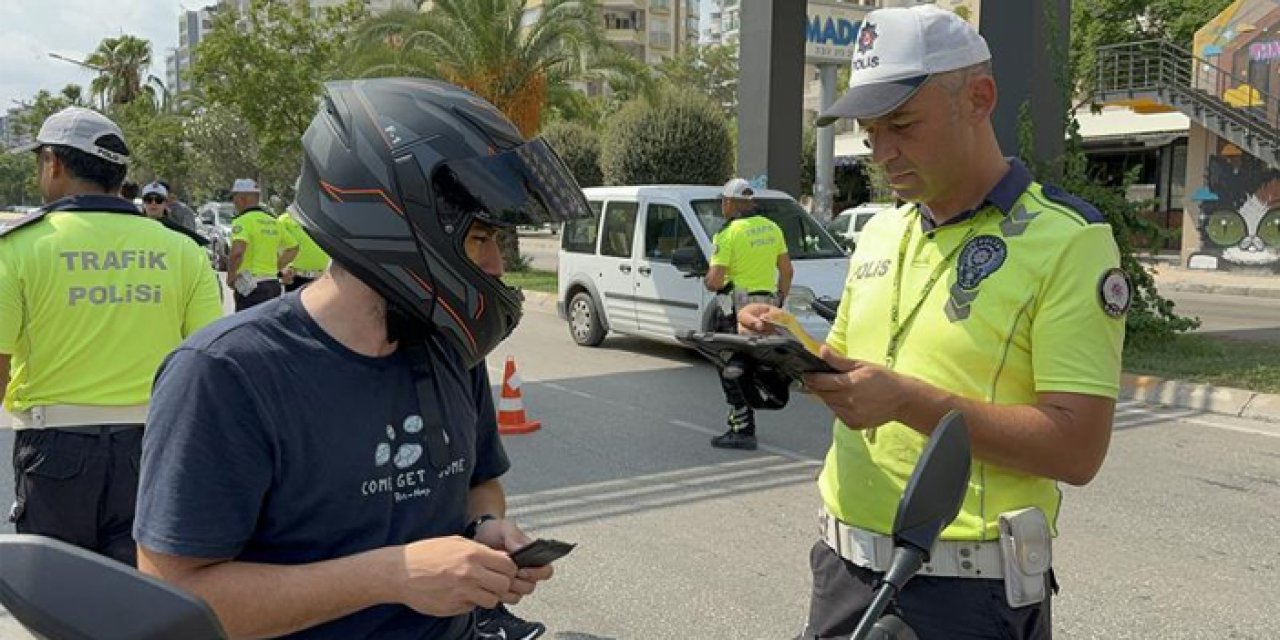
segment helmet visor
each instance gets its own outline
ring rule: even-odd
[[[575,179],[549,145],[539,138],[498,154],[448,162],[443,164],[484,210],[476,216],[490,223],[506,226],[517,225],[536,225],[590,217],[592,213]]]

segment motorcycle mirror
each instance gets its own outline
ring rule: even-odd
[[[956,516],[961,508],[969,477],[971,456],[967,429],[962,413],[952,411],[945,415],[933,432],[907,484],[894,521],[893,535],[896,546],[910,545],[923,552],[927,561],[929,552],[943,530]]]
[[[705,275],[709,268],[707,261],[698,247],[686,247],[685,248],[677,249],[672,253],[672,265],[678,270],[688,275]]]
[[[145,575],[122,563],[54,539],[33,535],[0,535],[0,603],[22,624],[38,637],[62,640],[89,640],[107,637],[123,640],[157,640],[171,638],[198,640],[221,640],[226,637],[214,613],[204,602],[157,579]]]

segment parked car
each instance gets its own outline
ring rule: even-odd
[[[210,241],[207,250],[210,255],[211,262],[216,270],[225,272],[231,241],[231,221],[235,214],[234,204],[227,202],[208,202],[197,209],[198,232]]]
[[[700,278],[688,277],[671,263],[676,250],[696,247],[705,260],[712,254],[712,237],[723,225],[719,186],[659,186],[590,187],[583,192],[596,215],[591,219],[568,221],[564,226],[559,254],[557,311],[568,323],[572,337],[580,345],[597,346],[609,331],[674,342],[674,334],[687,330],[711,330],[714,294],[706,290]],[[813,337],[824,339],[831,325],[809,306],[816,297],[838,300],[848,269],[848,257],[838,243],[796,201],[783,192],[763,190],[755,196],[759,210],[782,228],[796,273],[786,305]]]
[[[846,247],[851,250],[856,246],[861,231],[867,222],[878,212],[887,209],[894,208],[892,203],[868,203],[843,210],[829,223],[827,230],[834,236],[841,240]]]

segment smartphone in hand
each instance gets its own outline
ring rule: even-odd
[[[572,544],[550,539],[539,539],[509,554],[511,558],[519,568],[545,566],[566,555],[575,548],[577,544]]]

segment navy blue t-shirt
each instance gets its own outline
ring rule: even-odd
[[[300,564],[341,557],[380,547],[461,533],[466,526],[468,489],[505,473],[510,464],[498,436],[487,371],[483,365],[467,371],[451,348],[432,342],[430,356],[440,398],[425,398],[420,407],[408,357],[400,352],[378,358],[359,355],[334,340],[308,314],[295,293],[212,324],[193,336],[166,359],[158,373],[144,437],[140,488],[134,534],[140,545],[163,554],[278,564]],[[425,616],[397,604],[368,609],[288,637],[343,639],[417,639],[445,637],[452,621]],[[438,412],[444,419],[449,462],[441,468],[432,468],[424,431],[423,412]]]

